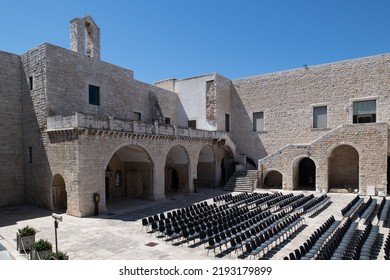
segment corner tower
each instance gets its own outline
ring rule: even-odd
[[[88,56],[97,60],[100,60],[100,29],[93,20],[91,16],[87,16],[83,18],[76,18],[70,21],[70,46],[71,50]]]

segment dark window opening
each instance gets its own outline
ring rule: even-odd
[[[89,104],[94,105],[100,105],[100,88],[96,86],[90,85],[89,86]]]
[[[29,149],[29,163],[32,163],[33,160],[32,155],[32,147],[27,148]]]
[[[226,132],[230,132],[230,116],[229,114],[225,114],[225,130]]]
[[[196,129],[196,120],[189,120],[188,123],[188,127],[192,129]]]
[[[29,89],[32,90],[33,90],[33,77],[31,77],[33,76],[29,77]]]
[[[165,117],[165,124],[170,125],[171,122],[169,117]]]
[[[363,123],[375,123],[376,121],[376,100],[371,100],[367,101],[363,101],[355,102],[353,104],[353,122],[354,124]]]
[[[141,121],[141,113],[139,112],[134,112],[134,120],[139,121]]]

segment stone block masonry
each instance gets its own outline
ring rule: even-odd
[[[0,96],[1,100],[0,105],[0,137],[0,206],[10,205],[24,202],[24,175],[23,134],[21,129],[22,123],[22,108],[21,83],[21,64],[20,57],[11,53],[0,52]]]

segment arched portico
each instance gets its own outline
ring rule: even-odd
[[[153,188],[153,162],[146,150],[139,146],[135,145],[125,145],[117,150],[113,155],[106,166],[105,173],[105,196],[107,201],[119,198],[145,198],[149,199],[152,198]]]
[[[197,186],[200,187],[215,187],[216,185],[216,164],[214,151],[212,149],[209,145],[204,145],[206,146],[203,146],[199,154],[197,168]]]
[[[166,157],[165,166],[165,193],[188,191],[189,189],[189,157],[187,152],[184,147],[180,145],[176,145],[171,148],[168,153]]]

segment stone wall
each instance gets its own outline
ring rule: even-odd
[[[156,119],[162,122],[165,117],[171,118],[171,124],[176,124],[176,111],[177,95],[174,93],[161,88],[134,80],[132,71],[104,62],[89,58],[85,55],[48,44],[47,45],[47,55],[46,59],[47,69],[47,108],[49,116],[60,115],[66,116],[79,112],[86,114],[102,116],[113,116],[120,119],[133,120],[135,112],[141,113],[141,121],[153,123]],[[89,85],[100,87],[100,105],[93,105],[89,104]]]
[[[45,133],[46,127],[46,118],[47,114],[46,105],[47,100],[46,83],[46,45],[44,44],[22,55],[21,54],[22,67],[23,71],[21,85],[22,85],[23,107],[23,145],[24,157],[28,160],[30,149],[32,152],[32,161],[25,160],[25,201],[43,207],[51,207],[52,197],[51,188],[53,175],[49,163],[49,157],[54,154],[48,152],[46,145],[49,141]],[[31,89],[30,87],[30,80],[34,81]]]
[[[288,144],[308,144],[321,137],[339,126],[352,123],[352,105],[354,101],[369,99],[377,99],[377,122],[390,122],[390,54],[376,56],[328,64],[293,70],[240,79],[233,81],[232,102],[232,137],[237,146],[247,154],[260,159],[275,152]],[[327,105],[328,111],[328,127],[323,129],[313,129],[313,107]],[[253,131],[253,112],[264,112],[264,131],[258,132]]]
[[[328,191],[333,179],[329,179],[336,175],[338,180],[346,180],[344,173],[348,173],[350,179],[357,171],[358,176],[359,192],[364,195],[370,188],[374,189],[376,193],[382,191],[386,193],[387,183],[388,123],[382,123],[380,124],[372,124],[344,125],[330,132],[321,138],[308,145],[288,145],[271,155],[259,161],[259,168],[263,181],[270,170],[275,170],[280,172],[283,177],[283,189],[292,190],[297,188],[298,165],[300,160],[304,158],[309,158],[314,161],[316,168],[316,183],[315,190],[320,191]],[[333,174],[335,167],[328,163],[334,162],[336,158],[345,160],[344,163],[356,164],[356,159],[358,160],[357,164],[358,170],[351,173],[347,164],[337,166],[339,174]],[[345,145],[344,151],[349,150],[354,151],[354,153],[344,154],[348,158],[340,158],[340,153],[337,149]],[[354,155],[356,151],[358,158]]]
[[[216,129],[219,130],[225,131],[226,125],[225,120],[225,115],[228,114],[230,120],[229,131],[231,127],[232,112],[231,93],[232,81],[218,74],[215,75],[216,85],[216,125],[217,125]]]
[[[22,78],[20,57],[16,55],[3,52],[0,52],[0,96],[1,100],[0,105],[0,167],[0,194],[0,206],[10,205],[24,202],[24,165],[22,123],[22,106],[21,79]]]

